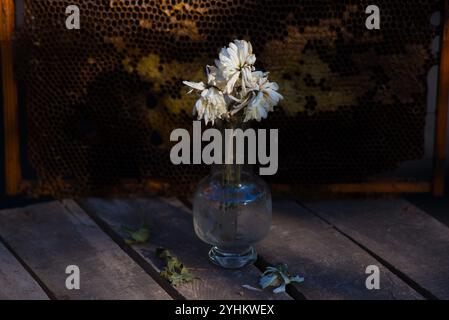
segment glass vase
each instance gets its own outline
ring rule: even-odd
[[[208,256],[212,262],[224,268],[237,269],[252,263],[257,259],[257,253],[253,246],[264,238],[268,233],[271,225],[272,215],[272,208],[271,193],[268,186],[263,180],[253,173],[250,166],[234,164],[213,165],[210,175],[201,181],[198,185],[193,204],[194,226],[197,236],[203,241],[212,246]]]

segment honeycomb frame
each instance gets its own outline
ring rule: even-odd
[[[412,16],[403,22],[416,21],[409,30],[389,34],[371,32],[359,27],[366,17],[363,9],[370,1],[304,1],[301,6],[292,1],[264,1],[265,6],[257,6],[256,1],[204,1],[138,1],[139,7],[129,1],[103,1],[25,0],[26,6],[24,25],[16,35],[16,67],[18,78],[26,85],[30,161],[39,176],[35,194],[49,193],[58,197],[89,194],[105,187],[114,190],[123,185],[123,179],[133,178],[133,189],[148,188],[148,181],[163,181],[169,192],[180,194],[189,193],[195,184],[208,170],[204,167],[174,167],[169,163],[167,138],[170,128],[192,126],[189,111],[194,103],[182,92],[181,80],[202,77],[199,71],[206,61],[212,62],[219,48],[235,37],[251,40],[259,57],[259,67],[272,71],[272,77],[280,84],[287,101],[262,127],[290,127],[283,133],[290,140],[280,145],[281,172],[270,182],[295,187],[345,184],[347,188],[368,183],[371,177],[395,169],[401,162],[422,158],[425,108],[425,73],[438,59],[430,53],[430,40],[439,30],[428,25],[429,16],[441,6],[442,1],[431,1],[427,4],[421,4],[420,17],[410,9],[404,13]],[[77,3],[82,11],[91,12],[79,32],[64,30],[65,7]],[[396,22],[390,17],[404,12],[387,1],[379,1],[380,6],[388,9],[385,29],[403,28],[402,22]],[[417,190],[429,191],[430,182],[415,185]],[[279,59],[276,52],[281,52],[289,59]],[[317,10],[317,5],[323,5],[330,10]],[[394,136],[395,129],[402,133],[400,138]],[[393,149],[396,156],[387,157]],[[362,148],[364,143],[370,144],[370,148]],[[299,146],[297,136],[303,137]],[[347,150],[354,151],[350,157]]]

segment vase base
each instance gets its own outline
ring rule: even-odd
[[[215,246],[209,251],[209,257],[212,262],[217,265],[224,268],[229,269],[238,269],[253,263],[257,260],[257,254],[256,250],[252,247],[242,253],[229,253],[222,250]]]

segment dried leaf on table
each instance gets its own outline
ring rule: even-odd
[[[174,286],[177,286],[193,281],[195,278],[177,257],[173,256],[167,249],[161,248],[156,249],[156,255],[161,259],[165,260],[165,267],[160,273],[161,276],[168,281]]]
[[[268,287],[277,287],[273,291],[273,293],[281,293],[286,291],[286,285],[294,282],[298,283],[302,283],[304,280],[304,278],[299,276],[292,276],[288,270],[288,266],[285,264],[280,264],[275,267],[267,267],[265,272],[261,276],[259,282],[260,288],[264,289]]]
[[[124,240],[126,244],[130,245],[147,243],[150,237],[150,232],[147,226],[144,226],[137,230],[134,230],[124,226],[122,226],[122,230],[126,233],[129,238],[125,238]]]

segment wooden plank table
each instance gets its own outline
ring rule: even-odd
[[[82,210],[68,210],[58,201],[17,209],[0,212],[0,233],[3,239],[14,251],[35,273],[53,294],[54,298],[61,299],[170,299],[170,296],[106,235],[100,229]],[[66,268],[71,265],[77,265],[81,272],[80,279],[83,290],[68,290],[66,286]]]
[[[366,252],[309,211],[291,200],[274,203],[272,228],[269,235],[258,247],[259,254],[272,264],[282,262],[287,263],[293,273],[305,275],[307,281],[296,287],[309,299],[422,299],[421,295],[411,288],[375,259]],[[367,276],[365,272],[369,265],[377,265],[380,270],[380,277],[382,284],[380,290],[367,290],[365,283]]]
[[[0,244],[0,300],[11,299],[47,300],[48,298],[44,291],[35,280],[24,268],[19,262],[8,250],[3,244]]]
[[[117,237],[121,238],[125,235],[119,231],[123,225],[137,229],[143,222],[150,225],[151,239],[147,244],[134,245],[130,248],[158,271],[162,268],[162,262],[155,256],[155,252],[158,247],[166,248],[186,265],[199,280],[177,288],[180,295],[188,299],[291,299],[287,294],[276,295],[263,291],[256,291],[245,289],[242,285],[249,285],[257,288],[257,282],[260,271],[254,266],[250,266],[241,270],[225,270],[217,267],[210,263],[207,257],[209,246],[205,244],[196,237],[193,230],[192,217],[187,209],[180,203],[173,204],[173,200],[153,199],[124,200],[120,199],[109,200],[95,199],[89,199],[81,202],[83,207],[91,214],[99,219],[101,224],[113,232]]]
[[[193,230],[191,210],[178,200],[162,198],[145,198],[107,199],[92,198],[76,201],[71,200],[54,201],[22,208],[0,211],[0,299],[224,299],[247,300],[333,299],[448,299],[449,259],[449,228],[404,200],[356,200],[320,201],[300,203],[290,200],[274,201],[273,222],[269,236],[257,246],[260,258],[256,264],[239,270],[222,270],[208,261],[207,254],[209,247],[198,239]],[[268,290],[255,290],[260,275],[266,266],[285,262],[292,273],[304,276],[305,282],[288,288],[287,293],[275,294]],[[172,286],[158,274],[164,265],[154,252],[161,247],[168,249],[188,267],[196,278],[193,282],[176,287]],[[124,240],[123,226],[138,229],[144,222],[149,226],[150,238],[147,243],[128,245]],[[65,282],[68,275],[65,271],[68,265],[76,265],[80,268],[81,290],[67,290]],[[366,268],[373,265],[380,269],[380,290],[367,290],[365,283],[367,277]]]
[[[306,206],[338,228],[342,232],[346,234],[379,257],[385,263],[395,268],[408,283],[422,292],[427,298],[449,299],[449,230],[446,226],[434,219],[424,212],[403,199],[390,199],[388,200],[350,200],[311,202],[306,203]]]

